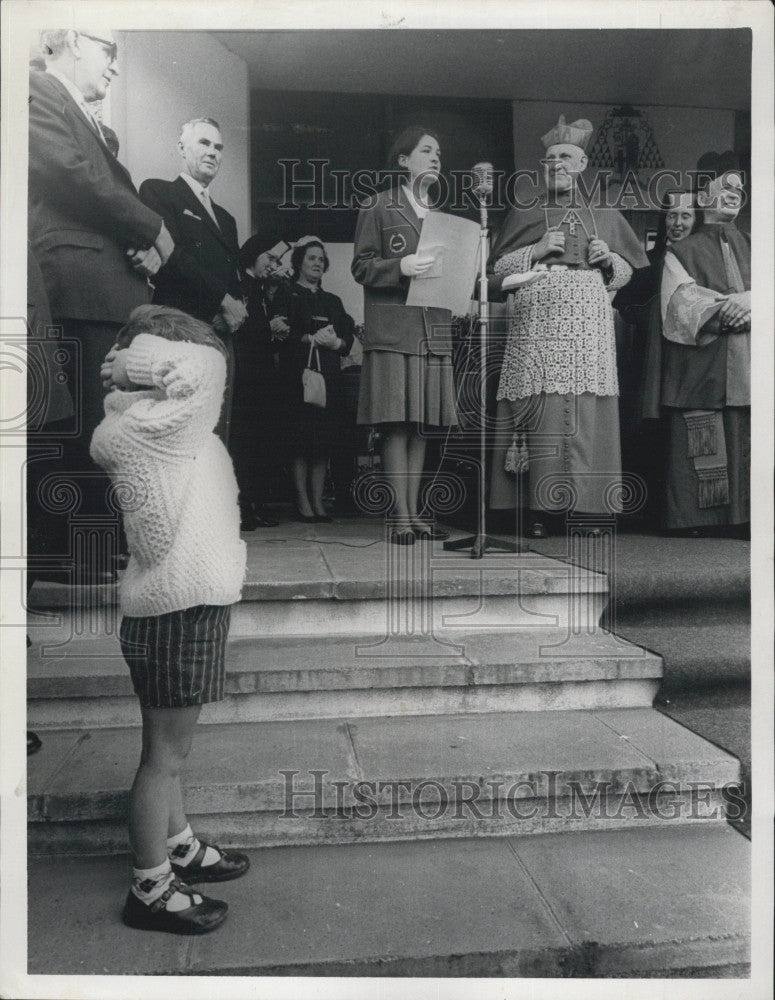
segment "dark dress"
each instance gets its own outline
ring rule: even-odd
[[[338,297],[319,288],[315,291],[296,283],[279,289],[272,303],[270,315],[286,317],[290,330],[288,339],[279,343],[279,375],[285,427],[286,456],[313,460],[330,457],[335,448],[342,420],[339,408],[341,397],[341,358],[350,353],[354,338],[354,323]],[[309,358],[309,344],[302,344],[302,336],[312,334],[330,324],[344,344],[338,352],[321,346],[317,351],[327,390],[327,406],[323,408],[305,404],[303,399],[302,374]]]
[[[620,411],[623,470],[640,476],[645,487],[645,500],[636,517],[654,528],[661,526],[664,518],[665,476],[667,429],[660,401],[662,340],[659,294],[665,247],[661,244],[647,252],[650,266],[637,269],[628,284],[617,292],[612,304],[631,327],[631,335],[626,345],[618,344],[620,387],[622,392]]]
[[[279,403],[279,377],[275,357],[277,346],[272,340],[269,320],[270,304],[264,282],[246,273],[240,291],[246,303],[248,319],[234,335],[234,346],[236,359],[229,449],[233,460],[242,503],[254,502],[259,504],[269,502],[277,496],[279,489],[279,470],[282,460],[277,444],[276,429],[280,414]]]

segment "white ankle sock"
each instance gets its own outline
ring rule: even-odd
[[[169,859],[160,865],[149,869],[139,869],[133,868],[131,890],[135,896],[147,905],[153,904],[165,891],[174,877]],[[182,893],[175,891],[167,902],[165,908],[172,913],[202,902],[201,896],[196,895],[192,898]]]
[[[195,836],[189,823],[184,830],[167,839],[167,850],[168,856],[177,865],[185,867],[192,861],[200,847],[200,842]],[[220,854],[208,845],[200,866],[205,867],[216,863],[220,858]],[[186,848],[185,853],[182,847]]]

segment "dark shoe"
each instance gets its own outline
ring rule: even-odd
[[[447,540],[450,536],[450,532],[433,526],[428,527],[414,527],[413,531],[416,537],[422,540]]]
[[[317,516],[314,514],[310,516],[304,515],[297,511],[296,519],[298,522],[310,524],[319,523]]]
[[[130,556],[126,553],[120,553],[115,556],[114,563],[116,570],[125,570],[128,565]]]
[[[403,546],[409,546],[414,544],[415,540],[415,535],[412,529],[400,530],[402,531],[394,530],[391,531],[389,540],[391,544]]]
[[[235,879],[243,875],[250,868],[250,862],[247,856],[239,852],[221,849],[215,845],[209,845],[204,841],[200,841],[200,848],[190,863],[186,867],[175,864],[173,851],[171,856],[172,868],[177,877],[188,883],[211,882],[221,882]],[[208,845],[220,853],[220,859],[211,865],[201,866]]]
[[[254,515],[254,528],[266,528],[278,526],[280,522],[271,518],[264,516],[264,514],[257,511]]]
[[[529,526],[527,533],[527,537],[535,539],[544,539],[548,537],[548,532],[546,527],[542,522],[536,521]]]
[[[42,740],[32,731],[27,731],[26,741],[27,739],[27,754],[28,756],[38,751],[42,746]]]
[[[199,894],[203,902],[197,904],[193,902],[194,890],[174,878],[161,897],[150,904],[143,903],[130,889],[122,914],[122,921],[129,926],[140,929],[162,931],[185,935],[191,935],[208,933],[220,925],[226,917],[229,904]],[[165,904],[176,891],[189,895],[192,901],[191,906],[176,912],[168,912]]]
[[[240,525],[240,532],[249,532],[255,530],[259,525],[258,520],[252,513],[246,514],[241,516]]]
[[[330,516],[323,514],[325,515],[315,515],[314,519],[316,523],[332,523],[332,519]]]

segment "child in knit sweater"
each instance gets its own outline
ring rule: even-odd
[[[133,880],[122,915],[129,926],[186,934],[203,933],[216,928],[226,916],[227,903],[194,892],[187,883],[229,880],[242,875],[250,865],[247,856],[198,841],[184,814],[179,774],[189,752],[201,704],[223,698],[226,644],[232,603],[238,602],[245,569],[245,543],[240,539],[236,481],[227,451],[213,431],[218,421],[225,386],[226,366],[223,346],[210,327],[174,309],[149,305],[136,308],[102,366],[103,385],[114,390],[105,399],[105,418],[96,429],[91,443],[91,456],[111,475],[121,507],[131,557],[121,584],[121,644],[141,706],[143,725],[142,755],[130,798],[129,831],[134,860]]]

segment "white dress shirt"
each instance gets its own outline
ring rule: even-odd
[[[95,130],[101,141],[105,144],[105,140],[99,122],[89,107],[82,93],[72,81],[52,67],[47,67],[46,72],[54,77],[62,83],[68,91],[79,108],[86,118],[90,126]]]
[[[206,188],[188,174],[182,172],[179,176],[185,181],[203,205],[211,218],[219,229],[218,222],[213,209],[211,200]]]

